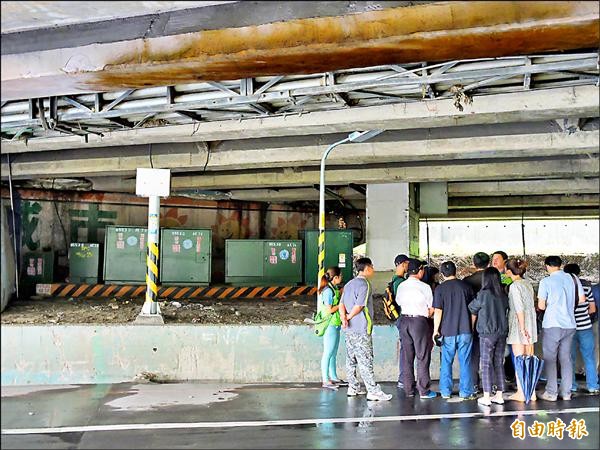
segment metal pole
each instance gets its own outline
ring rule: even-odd
[[[158,282],[159,274],[158,270],[159,248],[159,221],[160,197],[152,195],[149,199],[148,226],[147,261],[146,288],[146,297],[143,312],[155,315],[159,314],[157,301],[158,291]]]
[[[427,264],[430,265],[430,237],[429,230],[428,219],[426,218],[426,230],[427,248]]]
[[[13,241],[15,264],[15,279],[16,297],[19,298],[19,255],[17,251],[17,232],[15,214],[14,200],[13,193],[12,174],[12,170],[10,158],[10,154],[7,154],[7,160],[9,171],[9,187],[10,195],[11,211],[13,230]]]
[[[350,138],[346,138],[334,143],[329,146],[324,153],[321,160],[320,169],[319,204],[319,226],[318,249],[318,277],[316,286],[318,287],[322,278],[325,273],[325,269],[324,265],[325,261],[325,162],[327,157],[334,148],[339,145],[350,141]]]
[[[522,231],[522,237],[523,255],[525,258],[526,254],[525,235],[524,215],[524,213],[523,212],[522,215],[522,221],[521,225]]]

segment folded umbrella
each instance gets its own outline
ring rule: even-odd
[[[515,358],[515,371],[522,388],[526,403],[529,403],[534,393],[542,371],[543,363],[537,356],[531,356],[520,355]]]

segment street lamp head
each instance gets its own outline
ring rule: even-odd
[[[373,137],[378,135],[384,131],[380,129],[372,129],[374,130],[361,131],[363,132],[356,131],[352,133],[347,137],[350,142],[364,142]]]

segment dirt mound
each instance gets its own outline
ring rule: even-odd
[[[223,300],[210,299],[197,301],[171,301],[161,300],[159,304],[166,324],[189,323],[200,324],[271,325],[275,324],[302,325],[305,318],[311,318],[316,310],[316,298],[304,296],[283,299]],[[23,301],[12,301],[1,315],[1,324],[121,324],[133,322],[141,310],[144,299],[93,299],[49,298]],[[582,256],[561,256],[565,262],[573,262],[579,264],[582,270],[582,277],[598,283],[598,272],[599,254]],[[432,265],[437,266],[448,259],[454,261],[458,269],[458,276],[462,278],[472,272],[470,257],[460,257],[444,255],[436,255],[431,258]],[[543,264],[545,256],[532,254],[528,259],[530,265],[527,275],[536,285],[546,274]],[[381,296],[377,294],[374,298],[374,323],[379,324],[390,324],[383,312]]]

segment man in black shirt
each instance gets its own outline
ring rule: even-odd
[[[473,257],[473,264],[476,270],[475,273],[464,278],[463,281],[467,282],[472,288],[475,294],[475,295],[481,290],[483,270],[489,266],[490,260],[489,255],[483,252],[477,252]]]
[[[463,399],[474,399],[473,384],[470,364],[473,341],[470,316],[468,305],[474,297],[473,291],[469,284],[456,278],[456,265],[451,261],[446,261],[440,265],[440,270],[446,281],[437,287],[434,293],[433,307],[435,308],[434,319],[434,341],[437,336],[442,336],[441,354],[440,389],[443,398],[450,399],[453,387],[452,374],[452,366],[455,355],[458,351],[460,371],[459,396]]]
[[[490,258],[488,254],[483,252],[477,252],[473,257],[473,264],[476,270],[473,274],[464,278],[463,280],[470,285],[473,291],[473,299],[481,289],[483,271],[489,266]],[[473,346],[471,356],[471,376],[474,386],[474,392],[478,393],[480,381],[479,372],[480,349],[479,347],[479,336],[475,329],[473,330]]]

